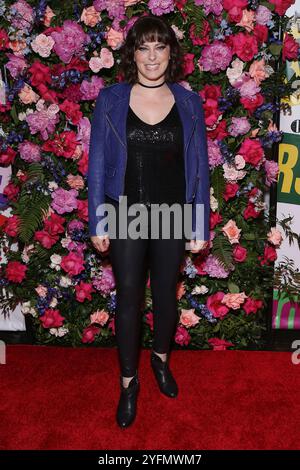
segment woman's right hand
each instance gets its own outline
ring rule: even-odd
[[[92,242],[97,251],[102,252],[104,252],[108,250],[110,244],[109,235],[105,235],[101,236],[92,236],[91,239]]]

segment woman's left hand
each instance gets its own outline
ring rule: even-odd
[[[189,250],[193,253],[196,253],[208,247],[208,243],[210,242],[203,240],[190,240],[190,245],[191,249]]]

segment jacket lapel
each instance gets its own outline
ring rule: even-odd
[[[113,87],[112,90],[114,97],[110,102],[106,111],[106,118],[117,138],[126,150],[127,149],[126,124],[128,109],[129,108],[130,92],[133,85],[123,82],[121,86]],[[191,92],[180,85],[176,83],[166,82],[172,92],[173,92],[178,111],[183,125],[184,141],[184,152],[185,154],[188,146],[198,117],[193,114],[191,106],[189,106],[189,100],[192,95]]]

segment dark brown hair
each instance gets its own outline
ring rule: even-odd
[[[177,40],[175,33],[169,24],[161,18],[154,15],[146,15],[138,18],[133,25],[128,31],[126,38],[120,49],[120,71],[123,76],[125,81],[132,84],[137,82],[138,78],[138,73],[134,57],[134,53],[137,48],[145,42],[151,42],[158,41],[170,46],[170,57],[169,64],[165,73],[165,81],[176,82],[184,79],[183,68],[183,51]]]

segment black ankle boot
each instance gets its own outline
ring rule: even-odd
[[[137,397],[139,389],[139,382],[138,377],[136,373],[129,383],[128,387],[123,386],[122,376],[120,376],[120,380],[121,392],[119,401],[117,409],[116,419],[119,426],[123,428],[127,427],[134,421],[136,414]]]
[[[165,363],[159,356],[152,351],[151,354],[151,365],[159,387],[160,391],[165,395],[169,397],[174,398],[178,395],[178,387],[176,382],[169,368],[168,363],[168,358]]]

